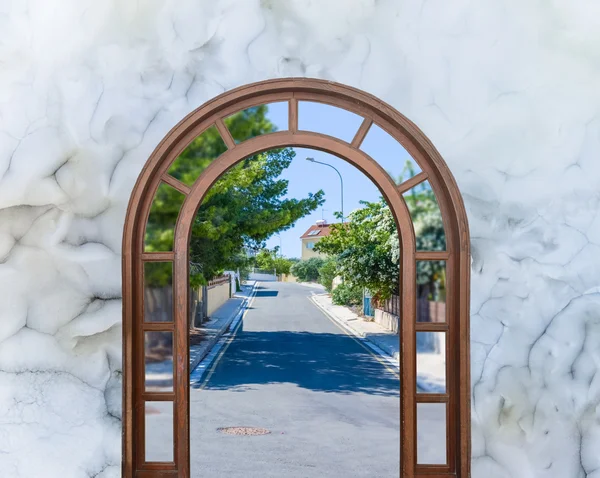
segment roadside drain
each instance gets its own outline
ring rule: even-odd
[[[268,430],[263,428],[251,427],[223,427],[216,430],[220,432],[231,435],[244,435],[249,436],[264,435],[272,433]]]

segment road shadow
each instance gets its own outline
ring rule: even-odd
[[[255,295],[257,297],[275,297],[278,295],[278,291],[274,290],[264,290],[260,291],[257,291]]]
[[[309,390],[347,394],[360,393],[387,396],[399,396],[400,386],[399,378],[391,372],[357,341],[347,335],[331,333],[315,333],[298,331],[243,331],[243,322],[241,328],[217,367],[204,390],[225,390],[242,392],[258,385],[282,383],[292,383]]]

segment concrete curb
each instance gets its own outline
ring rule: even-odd
[[[216,333],[215,335],[208,340],[205,350],[196,357],[190,364],[190,373],[193,372],[200,363],[211,351],[217,342],[219,341],[223,334],[227,332],[235,318],[244,310],[255,291],[258,283],[256,280],[249,294],[239,305],[231,316],[221,327]]]

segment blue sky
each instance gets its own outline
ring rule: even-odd
[[[360,206],[359,200],[376,201],[380,198],[380,192],[364,174],[345,161],[329,154],[305,148],[294,148],[296,155],[289,168],[282,174],[282,178],[289,180],[288,197],[305,198],[309,192],[315,192],[321,189],[325,192],[325,204],[310,215],[301,219],[290,229],[272,237],[267,242],[267,247],[281,246],[283,255],[289,257],[301,257],[301,245],[300,236],[317,220],[323,218],[330,222],[335,222],[334,212],[341,210],[340,178],[334,170],[326,166],[305,161],[306,156],[330,164],[339,170],[344,182],[344,216]],[[299,102],[299,129],[313,131],[330,135],[350,142],[362,122],[362,118],[349,112],[331,106],[306,102]],[[372,126],[361,147],[368,154],[376,160],[395,178],[401,174],[406,161],[411,156],[393,138],[377,126]],[[281,131],[287,129],[287,103],[270,104],[267,116]],[[416,172],[421,170],[413,162]]]

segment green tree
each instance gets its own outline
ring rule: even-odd
[[[382,299],[388,298],[392,293],[397,293],[399,280],[399,254],[394,254],[394,243],[398,243],[396,227],[392,214],[384,200],[380,198],[379,202],[371,202],[361,201],[363,207],[350,213],[348,217],[349,221],[344,224],[332,224],[330,235],[323,238],[315,244],[314,250],[336,257],[339,273],[349,288],[355,287],[366,288],[373,292],[376,297]]]
[[[278,257],[279,246],[278,246],[271,250],[265,248],[260,250],[255,257],[255,263],[258,268],[264,270],[274,270],[276,274],[290,274],[290,269],[293,264],[292,260],[282,257]]]
[[[190,246],[191,282],[201,284],[226,270],[246,267],[248,260],[246,250],[259,250],[272,234],[290,228],[297,220],[318,208],[324,201],[324,191],[319,191],[302,199],[284,199],[288,189],[288,181],[278,177],[290,164],[295,154],[290,148],[267,151],[250,157],[227,171],[207,192],[193,222]],[[145,236],[145,251],[171,251],[173,246],[173,230],[183,198],[182,194],[163,183],[158,190],[152,206]],[[186,184],[191,185],[214,159],[227,150],[216,128],[212,127],[196,138],[174,162],[168,173]],[[266,117],[266,105],[248,109],[224,120],[236,142],[275,131],[275,127]]]
[[[320,240],[315,246],[316,250],[336,257],[340,274],[349,285],[367,288],[373,293],[373,299],[375,303],[398,293],[399,276],[400,244],[396,227],[392,214],[382,197],[379,202],[373,203],[363,202],[363,208],[356,210],[348,216],[349,221],[346,225],[334,224],[330,235]],[[412,220],[415,231],[417,250],[445,250],[446,246],[444,230],[440,210],[433,192],[427,183],[423,183],[404,195]],[[441,261],[418,261],[417,266],[417,287],[419,296],[437,300],[436,294],[443,294],[445,286],[445,264]],[[402,174],[398,179],[398,184],[415,175],[412,162],[408,161]],[[403,177],[408,172],[408,178]]]
[[[276,257],[274,260],[274,264],[275,270],[277,275],[286,274],[290,274],[291,268],[294,263],[290,260],[286,258],[282,257]]]
[[[255,265],[258,268],[262,270],[270,270],[270,271],[274,270],[274,265],[275,251],[264,248],[264,249],[259,250],[254,259]]]

